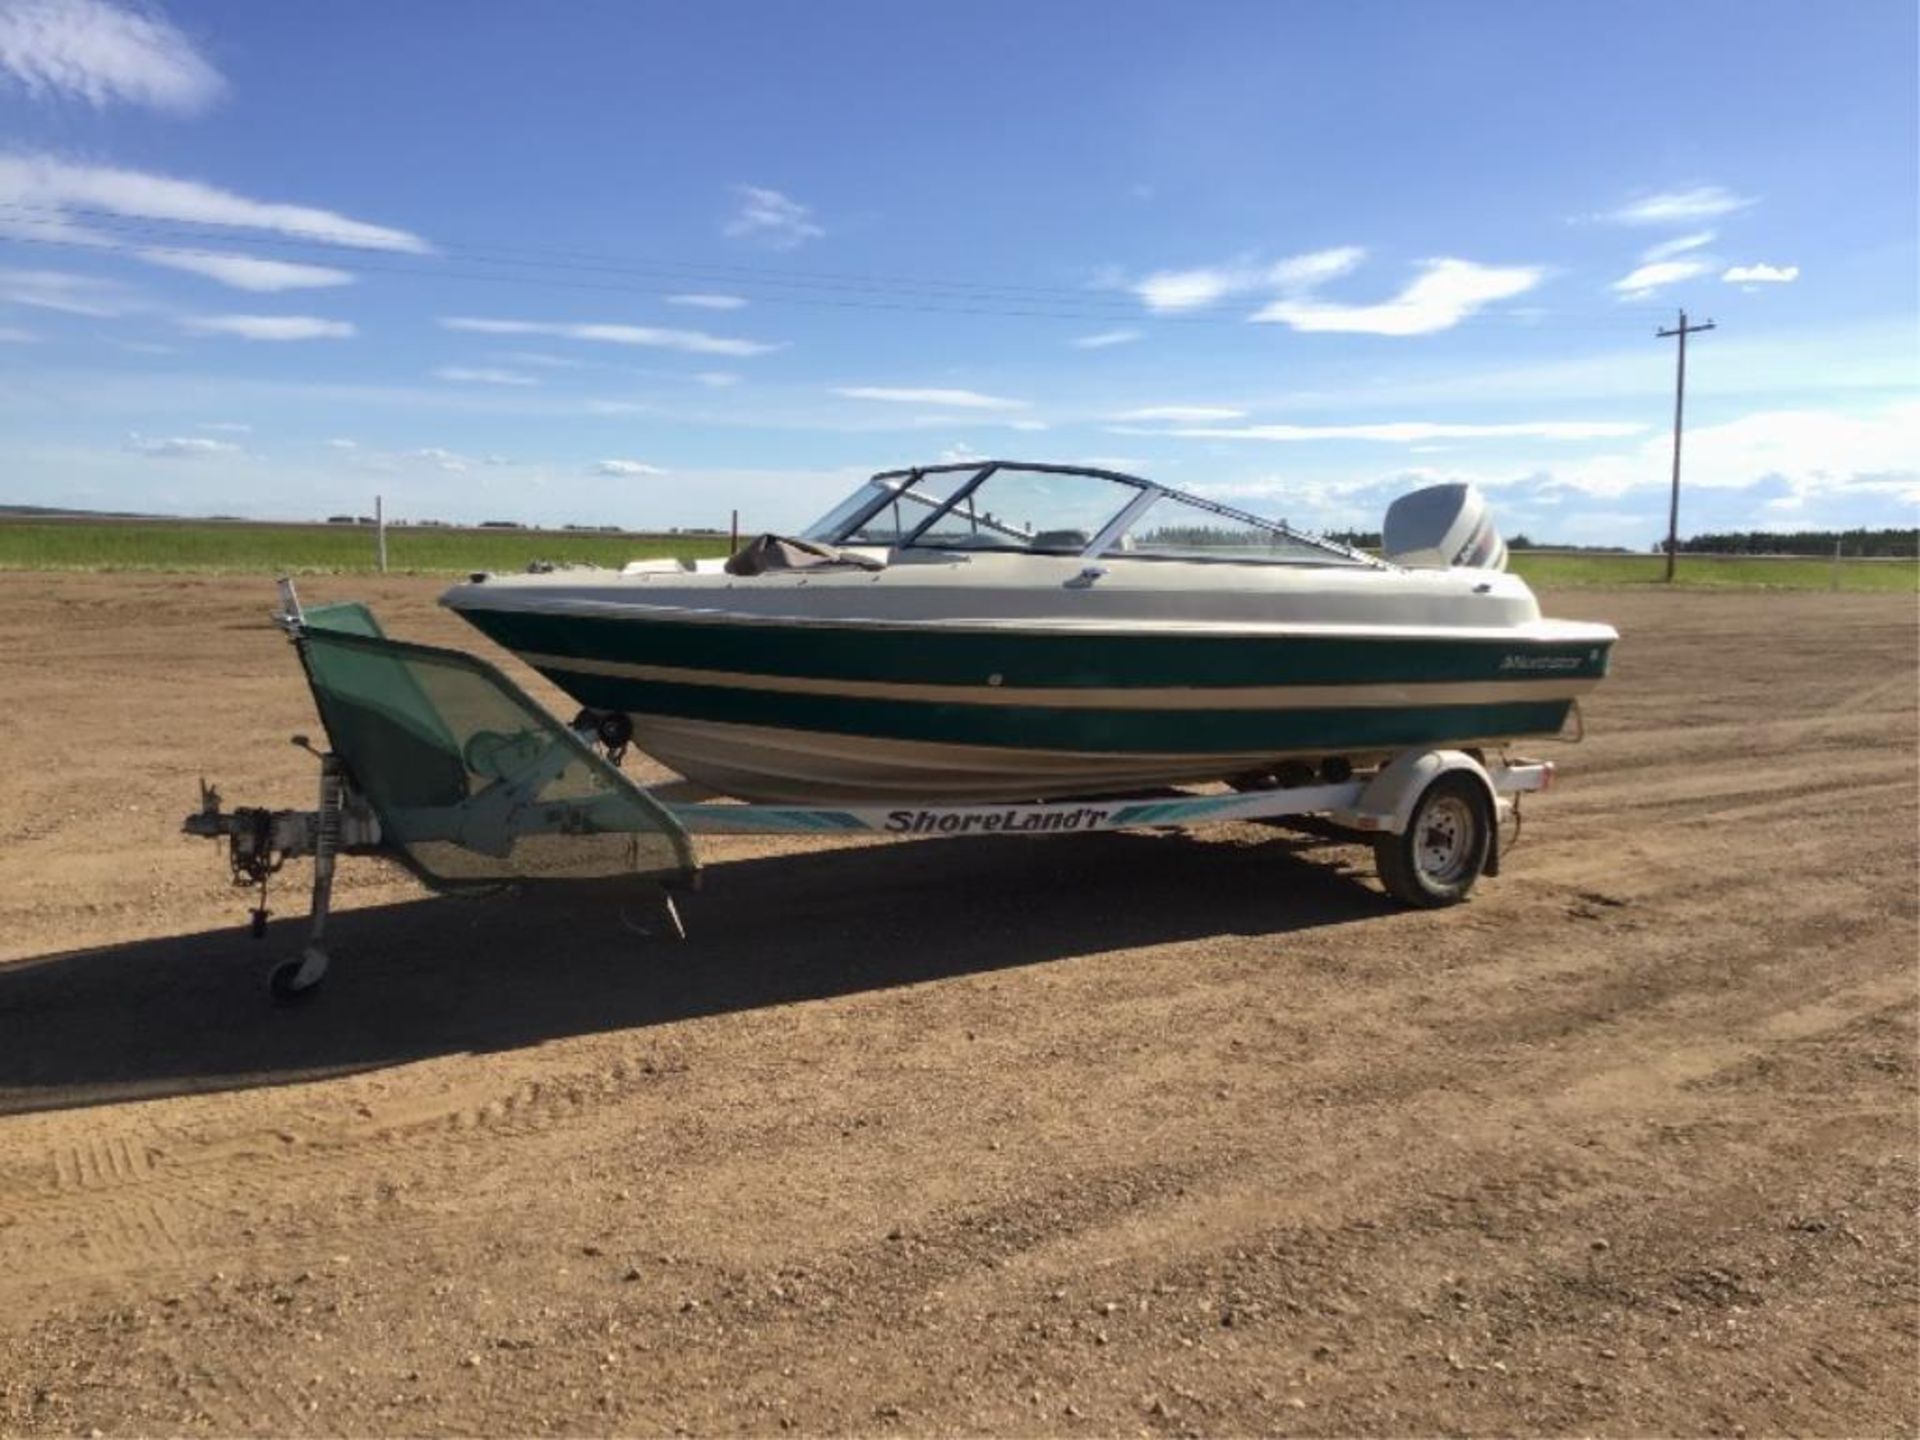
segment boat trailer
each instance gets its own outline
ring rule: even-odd
[[[1459,902],[1482,874],[1498,874],[1503,824],[1518,821],[1520,797],[1551,785],[1553,763],[1450,749],[1405,750],[1374,771],[1352,774],[1342,765],[1283,768],[1268,788],[983,805],[899,804],[832,807],[748,804],[703,797],[684,781],[642,787],[618,768],[631,731],[625,717],[585,711],[564,725],[495,667],[465,652],[390,639],[365,606],[348,602],[303,610],[291,581],[282,579],[276,622],[294,644],[329,744],[293,736],[320,764],[315,810],[225,809],[218,790],[202,782],[200,807],[182,823],[185,834],[225,841],[233,882],[257,894],[249,913],[254,936],[266,934],[268,885],[289,858],[314,861],[307,939],[299,956],[271,970],[271,992],[283,1002],[307,996],[328,972],[326,933],[338,860],[369,855],[397,862],[436,892],[473,895],[522,886],[622,877],[653,887],[673,933],[685,935],[673,896],[700,883],[694,835],[883,835],[915,838],[1068,834],[1261,822],[1372,842],[1383,887],[1399,901],[1427,909]]]

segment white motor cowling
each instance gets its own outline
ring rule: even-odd
[[[1449,568],[1455,566],[1505,570],[1508,549],[1495,527],[1484,498],[1472,484],[1457,482],[1426,487],[1395,499],[1386,512],[1382,535],[1384,557],[1396,565],[1412,568]]]

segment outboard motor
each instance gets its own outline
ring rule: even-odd
[[[1484,498],[1472,484],[1456,482],[1425,487],[1396,499],[1387,510],[1382,535],[1384,557],[1393,563],[1408,568],[1447,568],[1455,566],[1505,570],[1508,549],[1494,525]]]

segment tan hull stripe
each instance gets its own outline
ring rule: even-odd
[[[1291,710],[1483,704],[1573,697],[1593,689],[1599,679],[1550,676],[1527,680],[1438,683],[1238,687],[1090,688],[1012,688],[989,685],[942,685],[797,677],[637,664],[528,653],[519,657],[536,668],[654,682],[849,698],[1097,710]]]

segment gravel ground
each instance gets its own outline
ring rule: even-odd
[[[572,1432],[1913,1434],[1920,1426],[1916,1212],[1916,616],[1913,596],[1566,592],[1548,610],[1620,625],[1615,677],[1600,691],[1503,874],[1454,911],[1404,913],[1383,900],[1362,850],[1287,842],[1266,830],[926,842],[719,842],[681,944],[635,934],[650,917],[618,891],[488,902],[425,901],[405,878],[363,861],[344,870],[333,977],[308,1007],[270,1009],[260,976],[298,942],[304,876],[289,866],[268,943],[251,944],[215,847],[176,835],[203,772],[241,803],[311,804],[312,761],[284,741],[315,722],[262,581],[0,574],[0,1232],[0,1435]],[[398,633],[479,647],[418,580],[316,582],[312,598],[371,597]]]

